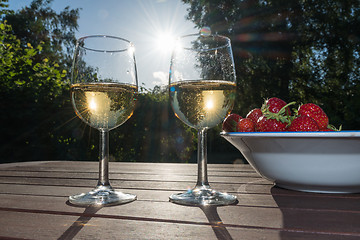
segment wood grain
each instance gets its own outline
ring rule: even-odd
[[[96,185],[98,164],[94,162],[56,161],[0,164],[0,238],[19,239],[277,239],[360,239],[360,194],[322,194],[298,192],[279,188],[261,177],[249,165],[235,164],[208,165],[210,185],[217,190],[237,195],[239,201],[236,205],[217,207],[191,207],[174,204],[168,201],[168,195],[183,191],[195,184],[197,166],[193,164],[141,163],[110,163],[110,180],[114,188],[138,195],[138,200],[129,204],[100,208],[91,207],[85,208],[74,207],[68,204],[67,199],[69,195],[91,190]]]

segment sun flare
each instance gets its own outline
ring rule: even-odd
[[[175,44],[175,37],[170,33],[159,33],[157,38],[156,41],[157,48],[162,52],[164,53],[168,53],[171,52]]]
[[[97,105],[95,100],[93,98],[89,103],[89,109],[94,110],[98,109],[97,108]]]

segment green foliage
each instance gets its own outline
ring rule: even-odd
[[[329,116],[332,124],[343,125],[343,129],[360,129],[360,119],[356,116],[360,111],[360,37],[359,28],[360,2],[355,0],[346,1],[332,0],[289,1],[285,0],[225,0],[203,1],[183,0],[189,7],[188,18],[195,22],[199,28],[210,26],[213,32],[229,36],[232,41],[238,84],[236,105],[234,111],[244,116],[250,109],[261,106],[264,98],[279,97],[286,101],[313,102],[322,106]],[[70,101],[69,92],[69,72],[79,13],[78,9],[73,10],[68,7],[58,14],[50,8],[52,0],[34,0],[30,6],[15,12],[6,9],[8,0],[0,0],[0,122],[3,128],[0,144],[0,153],[3,161],[47,160],[55,159],[82,160],[97,160],[99,133],[82,122],[75,114]],[[168,90],[157,87],[151,90],[141,86],[137,105],[133,117],[120,127],[110,132],[110,153],[115,161],[188,162],[194,162],[196,158],[197,135],[195,130],[188,127],[175,117],[168,101]],[[209,163],[219,159],[228,162],[224,155],[233,160],[239,156],[239,152],[219,136],[221,124],[208,132]]]
[[[200,1],[182,0],[189,5],[188,18],[196,23],[199,28],[207,26],[212,28],[212,32],[229,36],[232,40],[238,82],[237,101],[234,111],[244,115],[251,109],[255,107],[260,107],[264,99],[276,96],[288,101],[307,102],[313,102],[319,104],[328,114],[332,123],[336,125],[342,124],[345,129],[360,129],[360,121],[356,113],[360,112],[359,104],[360,58],[359,19],[360,9],[360,2],[355,0],[348,1],[332,0],[289,1],[285,0],[248,0],[242,1],[228,0]]]
[[[295,76],[292,82],[292,94],[303,102],[308,99],[322,106],[329,116],[331,121],[336,125],[342,124],[345,129],[359,129],[360,125],[360,121],[356,113],[360,110],[359,105],[360,91],[359,93],[360,73],[360,55],[359,57],[360,46],[359,31],[357,26],[360,22],[359,16],[360,12],[360,1],[307,1],[302,4],[300,9],[302,18],[298,24],[298,30],[305,33],[309,32],[312,34],[301,34],[295,42],[293,75]]]
[[[0,38],[0,43],[2,47],[0,50],[2,56],[0,64],[0,76],[2,83],[2,91],[9,93],[13,91],[21,91],[25,92],[31,90],[31,94],[35,102],[42,101],[50,101],[61,93],[64,83],[63,79],[66,75],[66,70],[60,70],[57,62],[50,62],[46,57],[40,62],[34,61],[43,48],[42,43],[34,48],[29,42],[26,47],[22,47],[19,40],[15,36],[11,34],[11,26],[6,23],[6,21],[0,24],[0,29],[1,33]]]
[[[59,13],[50,8],[53,0],[33,0],[30,6],[24,8],[16,12],[9,13],[4,16],[3,20],[6,20],[12,27],[12,33],[15,34],[20,41],[23,47],[29,43],[33,46],[36,46],[42,44],[41,54],[39,54],[42,58],[46,57],[50,61],[56,61],[62,69],[70,69],[72,61],[72,55],[75,43],[76,43],[75,32],[78,27],[77,21],[79,17],[79,9],[71,9],[67,7]]]
[[[48,105],[60,96],[63,90],[63,79],[66,73],[58,69],[57,63],[53,62],[49,62],[46,58],[41,62],[34,61],[42,49],[42,45],[34,46],[27,44],[25,48],[21,46],[21,42],[15,36],[11,34],[11,26],[4,22],[0,22],[0,54],[2,57],[0,61],[0,77],[1,81],[0,98],[1,124],[6,127],[2,133],[2,149],[7,153],[18,150],[17,148],[9,149],[15,142],[20,147],[33,144],[32,138],[36,142],[38,142],[35,136],[39,134],[40,124],[48,121],[45,117],[40,118],[41,115],[46,116],[48,112]],[[18,143],[16,136],[22,136],[26,136]],[[31,128],[27,127],[29,123],[33,126]]]
[[[116,129],[110,132],[111,146],[111,151],[117,160],[124,161],[169,162],[185,162],[189,161],[195,149],[193,144],[194,132],[179,121],[174,115],[168,101],[168,91],[155,86],[154,90],[143,92],[138,95],[138,100],[136,109],[133,116],[123,125]]]
[[[63,128],[59,131],[62,125],[74,115],[68,98],[69,94],[67,75],[68,71],[64,64],[66,57],[59,48],[54,48],[50,51],[45,49],[52,45],[50,39],[43,36],[22,37],[15,29],[20,28],[16,24],[10,25],[7,19],[11,19],[15,23],[26,28],[24,15],[6,10],[6,5],[1,3],[1,13],[5,14],[0,22],[0,121],[3,128],[1,139],[0,152],[2,156],[2,161],[17,161],[67,158],[70,151],[64,147],[70,144],[79,145],[69,129]],[[25,22],[16,21],[16,17],[22,18]],[[42,1],[33,1],[36,3],[41,5]],[[45,24],[46,20],[41,21]]]
[[[4,15],[8,14],[12,14],[13,12],[14,11],[10,10],[7,9],[9,5],[7,4],[8,0],[0,0],[0,17],[2,17]]]
[[[75,43],[74,38],[74,32],[77,26],[78,10],[71,10],[67,8],[58,15],[50,7],[51,0],[34,0],[29,7],[13,12],[1,9],[2,17],[0,28],[0,100],[0,122],[3,127],[2,136],[0,140],[1,162],[37,160],[98,160],[99,133],[80,120],[75,114],[70,101],[68,71],[70,69],[71,53]],[[133,116],[126,123],[110,132],[110,148],[111,160],[120,161],[179,162],[196,162],[196,131],[188,127],[175,117],[168,101],[168,90],[157,86],[152,89],[147,89],[141,85],[136,109]],[[210,138],[216,138],[217,134],[210,134]],[[218,149],[216,145],[209,149]],[[3,3],[0,7],[7,7]]]

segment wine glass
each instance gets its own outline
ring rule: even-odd
[[[192,189],[180,194],[174,194],[169,197],[171,202],[186,205],[204,206],[205,205],[228,205],[236,202],[237,197],[226,193],[218,192],[212,189],[209,184],[207,174],[207,150],[206,135],[207,129],[214,127],[222,121],[231,111],[234,104],[236,89],[236,80],[235,71],[230,39],[224,36],[207,34],[191,34],[179,38],[174,48],[171,59],[169,82],[169,93],[171,105],[176,116],[187,125],[198,130],[198,147],[197,151],[198,165],[198,174],[196,186]]]
[[[109,163],[109,131],[121,125],[132,116],[135,106],[138,88],[136,66],[134,51],[134,45],[129,41],[125,39],[113,36],[99,35],[93,35],[79,38],[76,45],[72,69],[71,86],[70,90],[72,103],[77,116],[88,125],[100,131],[99,177],[97,185],[92,191],[72,196],[69,197],[69,202],[74,205],[85,206],[93,205],[104,206],[127,203],[136,200],[136,195],[119,192],[114,190],[110,184],[108,167]]]

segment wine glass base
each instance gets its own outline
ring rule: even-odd
[[[74,205],[79,206],[83,206],[83,207],[96,205],[97,206],[110,206],[128,203],[133,201],[136,200],[137,196],[132,194],[128,194],[113,190],[111,187],[105,186],[97,186],[96,188],[91,191],[87,193],[83,193],[76,195],[70,196],[69,198],[69,202]]]
[[[229,205],[233,204],[237,201],[237,197],[233,195],[225,193],[218,192],[209,188],[199,187],[195,187],[195,188],[187,191],[187,192],[176,194],[171,195],[169,198],[171,202],[183,205],[197,206],[201,206],[214,205],[214,206]]]

